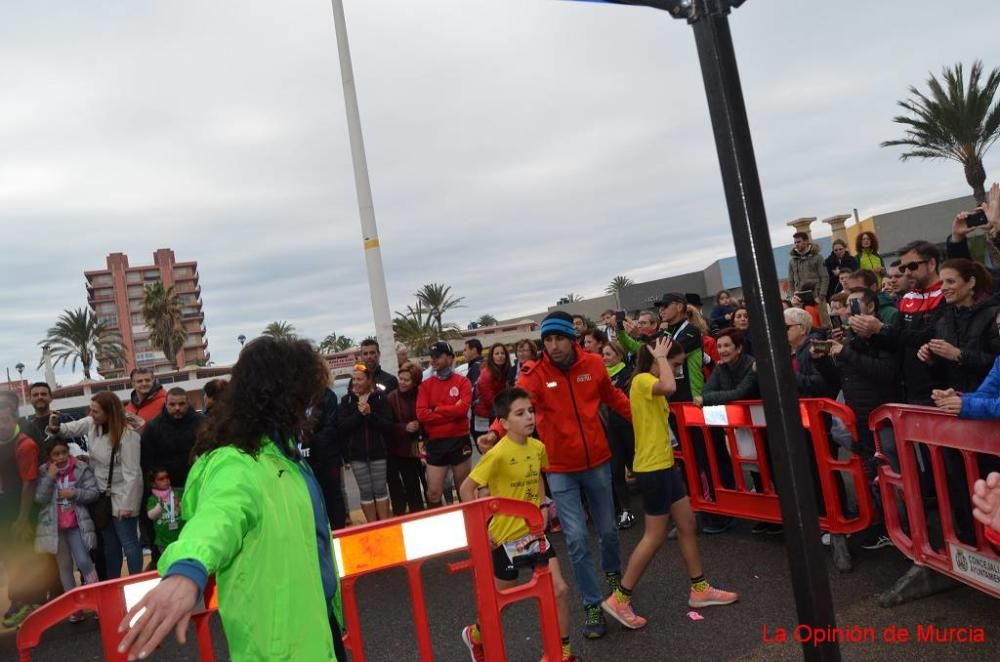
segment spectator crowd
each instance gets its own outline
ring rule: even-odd
[[[603,637],[608,616],[631,630],[647,624],[632,608],[632,593],[664,539],[676,537],[691,581],[689,603],[693,608],[731,604],[739,594],[709,584],[701,564],[697,534],[723,535],[740,524],[736,518],[692,513],[686,494],[694,488],[713,498],[716,490],[737,484],[725,436],[693,434],[694,461],[702,480],[687,486],[672,457],[679,431],[667,403],[687,402],[701,408],[761,398],[751,332],[755,323],[741,300],[722,290],[706,311],[699,296],[669,291],[643,312],[606,311],[596,325],[583,316],[553,311],[542,321],[540,337],[486,348],[476,339],[465,342],[466,375],[458,374],[454,347],[444,339],[429,347],[429,372],[417,360],[403,360],[396,376],[382,369],[380,347],[373,338],[362,342],[348,392],[339,398],[330,387],[306,400],[300,427],[273,440],[287,454],[307,460],[320,531],[349,526],[345,481],[349,473],[357,484],[363,520],[373,522],[477,497],[480,491],[529,501],[544,509],[550,534],[562,533],[569,551],[567,580],[546,540],[525,541],[526,526],[497,517],[490,526],[497,586],[507,587],[517,579],[518,557],[529,547],[550,560],[559,599],[564,660],[571,660],[566,585],[571,576],[583,603],[585,637]],[[1000,418],[1000,301],[994,269],[973,258],[968,236],[977,226],[986,229],[988,254],[1000,256],[1000,186],[994,185],[983,208],[958,214],[943,245],[916,239],[883,258],[875,232],[860,232],[853,251],[839,238],[826,258],[807,233],[795,232],[788,267],[788,297],[782,314],[799,396],[839,400],[857,415],[856,439],[837,421],[829,420],[831,452],[860,456],[867,484],[852,487],[871,491],[877,467],[875,438],[865,422],[874,410],[887,402],[926,405],[963,418]],[[177,543],[184,544],[189,502],[184,494],[201,436],[226,429],[213,421],[216,405],[232,397],[222,380],[206,385],[204,413],[194,411],[183,388],[164,389],[147,369],[132,373],[133,392],[125,403],[109,391],[96,394],[82,419],[51,410],[52,392],[45,382],[30,385],[31,415],[19,419],[17,397],[0,399],[0,518],[6,528],[0,547],[11,602],[2,624],[14,628],[38,605],[78,585],[142,571],[145,551],[154,565],[162,554],[175,574]],[[973,500],[965,486],[1000,469],[998,454],[981,455],[971,469],[958,453],[945,454],[948,496],[959,539],[975,543]],[[871,527],[851,540],[852,547],[876,550],[893,547],[880,515]],[[626,563],[620,556],[618,530],[633,527],[642,519],[642,539]],[[461,632],[474,661],[483,654],[479,623]],[[782,525],[754,522],[753,534],[781,535]],[[599,574],[591,557],[589,520],[599,540]],[[826,536],[840,568],[847,542]],[[898,469],[890,435],[883,435],[881,452]],[[999,484],[995,478],[981,487],[978,507]],[[749,473],[756,490],[768,490],[758,471]],[[718,483],[709,468],[709,447],[718,461]],[[929,471],[925,491],[935,494]],[[986,223],[969,223],[981,213]]]

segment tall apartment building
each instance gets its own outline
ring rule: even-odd
[[[176,357],[178,367],[208,361],[210,357],[207,346],[197,262],[177,262],[172,249],[157,249],[153,256],[153,265],[130,266],[127,255],[120,253],[113,253],[107,256],[107,269],[85,272],[89,306],[98,318],[106,322],[119,333],[125,352],[125,364],[116,366],[109,361],[102,361],[98,369],[99,374],[107,378],[128,375],[134,367],[150,367],[156,372],[165,372],[173,369],[163,352],[150,345],[141,309],[145,286],[160,281],[166,287],[173,286],[183,305],[182,314],[188,337],[183,349]]]

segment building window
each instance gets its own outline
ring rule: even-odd
[[[151,270],[143,272],[143,279],[148,282],[159,281],[160,279],[160,274],[159,270]]]
[[[127,282],[131,284],[132,283],[142,283],[142,274],[139,272],[128,272],[127,277]]]

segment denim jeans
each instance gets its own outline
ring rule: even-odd
[[[138,517],[122,518],[114,517],[111,524],[101,531],[104,545],[107,579],[120,578],[124,549],[124,557],[127,563],[129,575],[133,575],[142,572],[142,550],[138,537]]]
[[[557,508],[559,519],[567,544],[574,575],[585,607],[599,605],[604,597],[591,557],[588,529],[581,501],[581,493],[586,494],[590,514],[600,538],[601,564],[604,573],[621,573],[621,565],[618,534],[615,520],[610,463],[605,463],[590,470],[568,473],[547,473],[548,483]]]

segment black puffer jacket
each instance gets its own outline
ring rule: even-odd
[[[840,389],[839,375],[830,356],[822,356],[814,360],[810,354],[810,341],[814,339],[823,340],[823,335],[819,333],[813,333],[800,346],[793,357],[796,368],[795,373],[800,398],[826,398],[835,399]]]
[[[368,403],[372,409],[369,415],[362,415],[358,409],[359,398],[352,391],[342,398],[337,415],[338,430],[345,436],[349,460],[362,462],[386,459],[392,424],[392,413],[383,390],[377,389],[369,394]]]
[[[900,402],[903,398],[903,391],[900,378],[901,364],[899,353],[852,334],[839,354],[834,357],[834,364],[839,371],[845,402],[858,415],[858,425],[864,425],[868,415],[878,406],[891,402]]]
[[[309,425],[303,440],[309,449],[309,464],[317,474],[321,474],[330,468],[342,467],[344,452],[344,445],[341,440],[343,436],[337,432],[337,416],[339,403],[336,393],[328,388],[321,402],[314,407],[310,414]]]
[[[703,404],[707,406],[724,404],[739,400],[755,400],[760,398],[759,386],[756,373],[752,368],[754,361],[752,356],[743,354],[735,364],[719,363],[713,371],[703,391]]]
[[[943,340],[961,349],[960,363],[935,356],[931,368],[938,380],[944,387],[963,392],[971,392],[977,389],[991,369],[996,358],[1000,353],[1000,338],[995,320],[1000,304],[996,298],[986,297],[969,307],[945,306],[937,320],[934,331],[934,338]]]
[[[634,431],[631,422],[615,412],[602,403],[600,410],[602,418],[605,422],[606,431],[612,442],[622,444],[634,443]],[[612,378],[614,385],[625,394],[628,395],[631,378],[634,372],[634,368],[627,365]]]
[[[154,469],[165,468],[169,473],[173,487],[184,487],[191,465],[191,453],[195,443],[198,431],[204,420],[203,415],[190,409],[182,419],[174,419],[165,411],[149,421],[142,431],[140,451],[140,463],[144,478],[148,482],[150,474]]]

